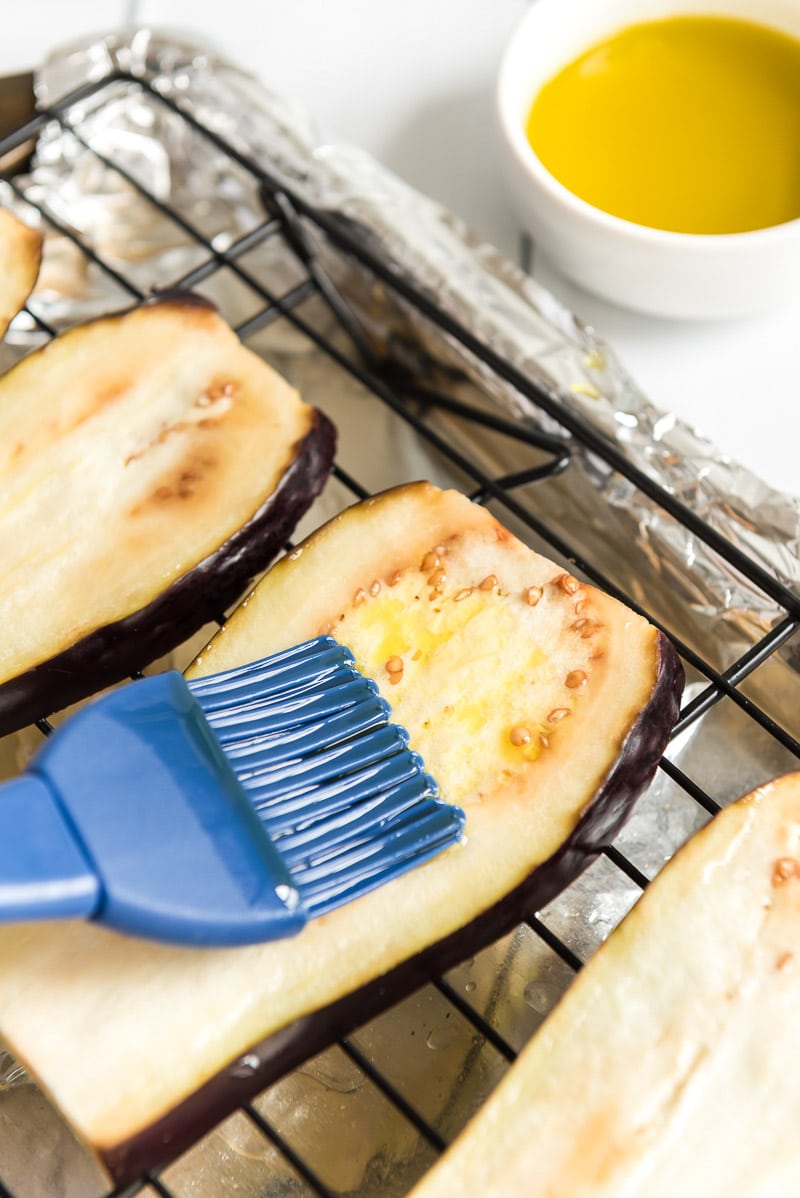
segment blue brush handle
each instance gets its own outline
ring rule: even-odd
[[[121,687],[78,711],[44,743],[24,775],[0,787],[0,922],[87,917],[123,932],[186,945],[237,945],[295,934],[307,921],[291,876],[180,674],[169,672]]]
[[[0,791],[0,922],[64,918],[87,918],[96,912],[102,895],[99,880],[78,845],[58,802],[45,782],[34,774],[26,774],[3,785]]]
[[[100,900],[95,919],[127,933],[183,944],[241,944],[295,934],[306,921],[288,869],[272,843],[183,678],[173,670],[123,686],[78,711],[46,741],[32,762],[32,770],[51,787],[100,879]]]

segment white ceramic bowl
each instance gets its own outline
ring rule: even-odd
[[[796,0],[534,0],[509,42],[500,67],[497,100],[507,178],[517,215],[537,246],[565,276],[598,295],[622,305],[657,315],[684,318],[720,318],[753,314],[778,306],[797,293],[800,274],[800,220],[740,234],[700,235],[660,231],[617,218],[590,205],[560,184],[544,167],[528,143],[524,127],[531,103],[543,84],[584,50],[628,24],[678,14],[726,15],[765,23],[800,38],[800,3]]]

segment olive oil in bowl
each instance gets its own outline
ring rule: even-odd
[[[652,228],[690,234],[732,234],[779,225],[800,217],[800,41],[787,34],[751,21],[715,16],[681,15],[628,26],[584,52],[547,82],[533,99],[526,126],[528,141],[541,163],[568,191],[609,214]]]

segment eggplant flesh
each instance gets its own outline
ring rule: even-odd
[[[16,365],[0,382],[0,610],[5,631],[0,650],[0,733],[7,733],[116,681],[167,652],[234,603],[285,544],[296,523],[324,485],[332,463],[336,435],[331,424],[258,356],[246,349],[209,303],[188,295],[158,299],[133,310],[77,326]]]
[[[0,275],[0,337],[4,336],[11,321],[22,308],[33,289],[40,269],[43,239],[40,233],[30,227],[7,210],[0,209],[0,260],[2,268]]]
[[[489,1101],[413,1194],[413,1198],[485,1198],[512,1198],[531,1191],[544,1198],[772,1198],[800,1192],[800,1073],[800,774],[789,774],[763,786],[724,810],[679,851],[588,965],[526,1047]]]
[[[614,834],[654,771],[677,713],[683,674],[675,652],[661,633],[619,603],[583,584],[518,541],[487,512],[458,494],[421,483],[395,489],[348,509],[275,564],[189,671],[195,676],[241,664],[317,633],[330,632],[352,647],[361,670],[375,678],[448,798],[467,809],[467,841],[384,887],[311,923],[295,940],[224,951],[178,949],[137,941],[88,925],[22,925],[0,929],[0,1033],[120,1183],[177,1151],[239,1102],[324,1044],[509,928],[574,878]]]

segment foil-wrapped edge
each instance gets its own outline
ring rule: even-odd
[[[527,377],[557,391],[565,407],[579,414],[614,444],[631,463],[692,510],[778,581],[796,592],[800,583],[800,498],[784,494],[720,452],[713,442],[675,415],[656,407],[635,385],[609,346],[549,293],[442,206],[420,194],[357,147],[320,143],[307,114],[211,49],[169,37],[153,29],[138,29],[76,44],[53,53],[37,77],[37,96],[45,104],[87,82],[121,69],[150,82],[279,178],[303,201],[360,232],[369,248],[431,295],[445,311]],[[665,521],[660,508],[594,460],[585,461],[594,485],[613,506],[624,506],[655,551],[692,570],[695,589],[691,601],[759,634],[781,616],[781,609],[674,521]],[[462,345],[421,321],[418,330],[429,356],[476,379],[504,408],[523,419],[544,422],[534,404],[465,351]],[[340,280],[352,288],[351,300],[369,321],[372,298],[350,271]]]

